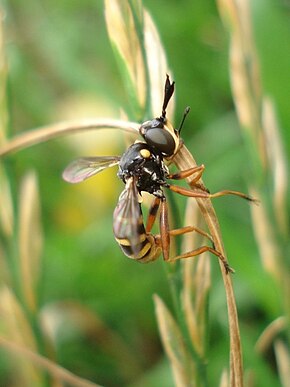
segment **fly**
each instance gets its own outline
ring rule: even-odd
[[[115,238],[121,249],[126,256],[139,262],[146,263],[156,260],[162,253],[165,261],[174,261],[195,256],[207,251],[218,257],[222,262],[227,273],[234,272],[223,255],[215,249],[211,236],[199,228],[192,226],[188,226],[170,230],[168,218],[168,208],[164,188],[184,196],[198,198],[213,198],[226,195],[235,195],[252,202],[256,202],[251,197],[238,191],[225,190],[212,194],[198,182],[204,170],[204,165],[196,166],[186,170],[171,174],[165,162],[175,155],[181,145],[180,131],[190,108],[186,109],[179,129],[175,129],[166,117],[166,110],[168,103],[174,92],[174,84],[167,75],[165,86],[163,106],[161,116],[152,120],[144,122],[140,127],[139,131],[145,142],[137,141],[128,148],[122,156],[106,156],[82,158],[72,162],[63,172],[63,177],[67,182],[76,183],[83,181],[110,167],[118,165],[119,169],[117,175],[124,182],[125,187],[120,196],[113,217],[113,231]],[[170,258],[170,238],[190,232],[196,232],[205,237],[212,242],[212,247],[206,245],[185,253]],[[147,192],[155,197],[149,211],[147,222],[145,226],[141,205],[142,199],[142,192]],[[169,180],[181,180],[192,176],[191,183],[202,189],[198,192],[172,184]],[[160,234],[154,236],[151,232],[159,210],[159,218]]]

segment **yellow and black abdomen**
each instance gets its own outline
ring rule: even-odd
[[[157,246],[153,235],[146,232],[143,221],[143,216],[140,203],[136,203],[131,202],[131,206],[133,204],[134,209],[133,212],[129,202],[125,205],[122,197],[115,210],[114,215],[113,231],[115,238],[124,254],[128,257],[142,263],[150,262],[158,258],[161,252],[161,248]]]

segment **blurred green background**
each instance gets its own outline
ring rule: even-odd
[[[39,308],[45,313],[50,308],[61,308],[70,303],[91,312],[99,329],[87,328],[89,317],[82,328],[69,317],[60,326],[56,341],[56,362],[78,375],[106,386],[173,386],[168,363],[163,353],[156,325],[152,296],[156,292],[171,306],[165,267],[161,259],[153,264],[141,266],[123,256],[112,234],[112,216],[122,185],[116,176],[116,170],[104,172],[95,178],[74,187],[61,180],[61,172],[69,162],[79,156],[121,154],[126,147],[122,134],[111,131],[75,135],[37,145],[7,157],[4,162],[13,188],[14,201],[17,208],[20,179],[27,170],[34,169],[38,174],[44,239],[41,267],[41,278],[38,289]],[[82,0],[43,1],[33,0],[9,0],[0,2],[4,14],[5,44],[8,66],[9,137],[27,130],[63,120],[102,116],[117,118],[129,103],[108,39],[104,18],[104,5],[102,1]],[[192,109],[181,134],[198,163],[206,164],[204,180],[209,190],[233,189],[247,192],[251,167],[240,132],[231,95],[228,66],[228,37],[217,11],[215,2],[208,0],[184,1],[161,1],[143,0],[159,30],[176,85],[176,116],[174,122],[178,124],[185,106],[190,105]],[[229,197],[215,200],[214,205],[219,218],[230,263],[235,269],[234,283],[240,319],[245,369],[255,369],[256,386],[279,386],[272,351],[263,359],[252,350],[263,329],[281,313],[281,295],[270,277],[262,268],[252,228],[248,203]],[[256,1],[252,15],[264,89],[275,101],[285,149],[289,153],[290,137],[289,80],[290,57],[289,2]],[[210,318],[209,385],[215,385],[228,361],[227,316],[223,285],[217,262],[212,258],[212,291],[210,297]],[[8,362],[3,349],[0,353],[0,385],[9,386],[13,364]]]

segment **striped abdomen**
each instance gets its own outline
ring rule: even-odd
[[[140,204],[138,202],[138,215],[135,210],[134,216],[130,218],[121,216],[118,210],[118,206],[116,207],[114,215],[113,231],[114,231],[115,238],[124,254],[128,257],[142,263],[146,263],[157,259],[161,252],[161,248],[157,245],[154,237],[152,234],[146,233],[144,225],[142,212]]]

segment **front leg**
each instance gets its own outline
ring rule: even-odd
[[[191,175],[196,174],[196,175],[190,182],[190,184],[193,184],[198,188],[208,193],[209,193],[209,191],[201,182],[197,182],[201,179],[205,167],[202,163],[202,165],[198,166],[172,174],[167,175],[167,179],[181,180],[191,176]]]

